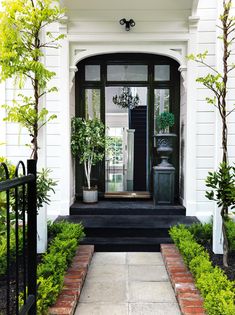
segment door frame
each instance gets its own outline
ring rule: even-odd
[[[147,184],[151,193],[153,184],[152,175],[152,166],[157,164],[157,157],[153,142],[154,124],[154,90],[158,88],[165,88],[170,90],[170,111],[174,113],[175,117],[175,125],[171,131],[177,134],[177,138],[174,150],[174,155],[172,161],[176,169],[175,178],[175,202],[179,202],[179,151],[180,135],[179,131],[180,125],[180,82],[179,63],[173,59],[165,56],[143,53],[115,53],[111,54],[105,54],[87,58],[79,62],[77,65],[78,70],[75,76],[75,116],[85,117],[85,108],[84,104],[85,94],[85,89],[94,88],[100,89],[100,117],[105,125],[105,88],[111,86],[146,86],[148,90],[148,117],[147,121],[148,129],[148,173],[149,183]],[[148,65],[148,81],[107,81],[107,65],[120,65],[122,64],[133,65]],[[105,163],[103,159],[96,167],[93,173],[99,188],[99,194],[102,198],[105,194]],[[162,65],[170,65],[170,81],[154,81],[154,65]],[[85,65],[97,65],[100,64],[100,81],[85,81]],[[82,194],[82,188],[84,180],[84,173],[83,168],[76,162],[76,197],[80,198]]]

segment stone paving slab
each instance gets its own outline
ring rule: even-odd
[[[126,253],[118,252],[99,252],[94,254],[91,264],[98,265],[105,265],[109,264],[116,265],[125,265],[126,263],[126,258],[127,254]]]
[[[138,302],[142,303],[147,302],[176,302],[175,296],[170,283],[168,282],[151,282],[140,281],[136,282],[130,282],[129,287],[129,302]]]
[[[132,253],[127,253],[127,261],[128,265],[164,265],[162,258],[161,253],[137,252],[130,252]]]
[[[86,279],[90,281],[103,282],[109,281],[110,282],[122,281],[126,280],[127,276],[128,269],[127,265],[95,265],[93,264],[90,268]]]
[[[179,307],[177,302],[164,265],[162,257],[160,253],[133,253],[95,253],[93,257],[83,289],[81,294],[79,303],[76,310],[75,315],[180,315]]]
[[[181,313],[177,304],[175,303],[171,303],[167,302],[169,303],[143,303],[145,304],[137,303],[130,303],[129,306],[129,311],[128,315],[181,315]]]
[[[82,293],[80,297],[80,302],[84,302],[88,303],[95,302],[104,302],[121,303],[126,302],[126,282],[124,281],[105,282],[101,281],[102,282],[88,281],[90,280],[86,281],[83,287]]]
[[[165,266],[139,265],[129,265],[129,270],[128,268],[129,276],[129,280],[132,281],[169,281],[168,275]]]
[[[76,314],[87,315],[128,315],[128,303],[118,304],[110,303],[79,303],[76,312]]]

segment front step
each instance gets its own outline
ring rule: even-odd
[[[82,243],[83,244],[95,244],[95,251],[160,251],[160,243],[172,243],[168,233],[171,226],[181,223],[182,224],[188,225],[198,221],[195,217],[188,217],[181,215],[163,215],[154,213],[146,215],[146,213],[140,215],[136,214],[135,209],[127,209],[131,214],[122,214],[121,210],[118,214],[118,209],[114,209],[116,210],[115,214],[100,214],[100,209],[97,209],[97,214],[93,209],[93,214],[80,214],[80,210],[78,210],[77,215],[63,216],[58,217],[57,220],[66,220],[75,223],[82,223],[84,227],[86,236]],[[83,213],[84,209],[81,212]]]
[[[70,208],[70,215],[98,215],[96,214],[103,215],[180,215],[185,216],[186,210],[184,206],[178,205],[162,205],[154,206],[153,202],[152,200],[142,201],[125,200],[113,201],[107,200],[103,200],[95,204],[87,204],[80,202],[75,202]]]
[[[92,237],[86,237],[80,244],[95,244],[95,251],[104,252],[125,252],[123,251],[132,252],[160,252],[160,244],[164,244],[173,243],[169,237],[162,238],[158,237],[155,238],[151,237],[116,237],[112,238]]]

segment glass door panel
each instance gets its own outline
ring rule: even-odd
[[[93,119],[97,118],[100,119],[100,90],[98,89],[85,89],[85,119]]]
[[[147,131],[147,87],[106,87],[106,99],[105,104],[106,108],[105,115],[107,141],[105,163],[105,174],[106,192],[110,193],[119,192],[126,192],[135,191],[137,186],[139,190],[146,191],[146,169]],[[142,174],[141,180],[136,174]],[[132,104],[136,105],[132,108]]]

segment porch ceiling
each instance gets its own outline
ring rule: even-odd
[[[192,14],[195,14],[199,0],[163,0],[165,1],[159,0],[145,0],[147,1],[139,0],[128,0],[130,1],[122,0],[117,1],[111,0],[101,0],[97,1],[91,0],[82,0],[78,1],[74,0],[61,0],[60,3],[70,10],[118,10],[122,9],[127,10],[169,10],[184,10],[191,11]]]

